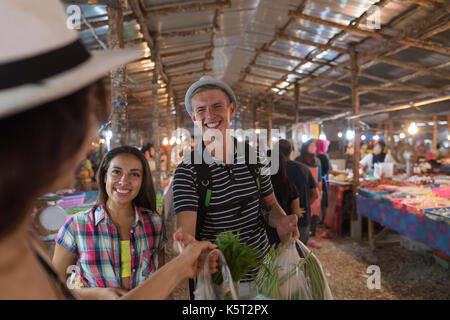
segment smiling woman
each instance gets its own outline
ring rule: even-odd
[[[105,287],[129,290],[134,288],[151,276],[157,269],[160,262],[159,256],[167,240],[162,219],[156,212],[156,198],[149,166],[143,154],[136,147],[122,146],[112,150],[105,156],[98,171],[99,195],[96,205],[85,212],[79,213],[69,218],[61,229],[56,240],[57,244],[53,260],[58,271],[63,275],[69,266],[75,264],[79,267],[82,287]]]

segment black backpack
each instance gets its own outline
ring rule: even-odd
[[[200,226],[203,222],[205,216],[210,205],[210,201],[212,192],[212,177],[209,165],[202,160],[202,164],[193,164],[197,173],[197,190],[199,197],[199,205],[197,213],[196,235],[196,239],[200,241],[198,231]],[[245,162],[254,180],[258,190],[258,193],[244,199],[239,202],[241,208],[245,208],[249,203],[260,198],[261,191],[260,178],[262,165],[258,162],[255,164],[249,164],[249,155],[251,148],[246,141],[245,146]],[[222,210],[224,211],[237,205],[237,203],[228,203],[214,208],[217,210]],[[195,149],[191,153],[191,159],[194,159]],[[204,150],[203,146],[202,150]]]

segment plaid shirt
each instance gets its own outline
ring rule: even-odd
[[[113,223],[106,213],[103,206],[98,206],[94,212],[95,207],[84,212],[78,213],[70,217],[61,228],[55,242],[70,252],[77,255],[77,264],[84,287],[121,287],[121,268],[120,237],[118,229]],[[130,290],[134,288],[151,276],[157,270],[159,253],[167,241],[163,220],[159,215],[146,209],[135,207],[136,220],[130,231],[131,273],[129,286]]]

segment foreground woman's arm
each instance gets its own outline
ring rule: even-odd
[[[202,242],[195,242],[186,247],[181,254],[156,271],[151,277],[136,288],[124,295],[121,299],[127,299],[136,300],[140,299],[151,300],[161,300],[166,298],[180,282],[186,279],[195,277],[201,269],[203,262],[202,252],[215,249],[216,245],[204,241]],[[212,273],[217,272],[217,259],[212,264],[212,269],[208,271]]]

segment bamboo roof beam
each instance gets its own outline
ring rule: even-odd
[[[439,71],[424,67],[404,62],[389,58],[380,56],[376,56],[368,54],[362,54],[363,57],[388,64],[396,66],[403,68],[409,69],[420,72],[424,74],[434,75],[435,76],[447,79],[450,79],[450,73],[444,72]]]
[[[153,38],[147,25],[148,15],[143,13],[140,4],[138,0],[128,0],[129,5],[136,16],[138,24],[146,42],[151,51],[152,51],[158,46],[154,38]],[[164,66],[162,63],[160,55],[159,50],[157,50],[156,54],[152,53],[152,59],[155,63],[155,67],[165,83],[169,84],[170,80],[166,73]]]
[[[435,1],[429,0],[396,0],[396,1],[409,3],[413,3],[423,7],[437,9],[442,8],[442,4]]]
[[[349,64],[349,59],[343,63],[332,67],[316,76],[310,76],[311,80],[306,83],[310,83],[319,78],[321,78],[327,75],[333,71],[338,69]],[[360,23],[370,15],[368,11],[366,11],[357,18],[352,21],[348,24],[353,26],[358,27]],[[330,45],[345,34],[345,31],[340,31],[339,33],[335,34],[332,38],[328,40],[327,45]],[[316,51],[312,51],[308,56],[312,59],[328,49],[322,48]],[[391,0],[381,0],[373,5],[376,6],[380,9],[388,4]],[[294,70],[296,70],[305,64],[302,62],[295,66]],[[285,80],[289,73],[286,73],[280,81]],[[305,82],[300,85],[305,86]]]
[[[417,26],[412,30],[415,31],[420,30],[421,27],[425,29],[430,26],[434,22],[444,16],[440,13],[433,13],[431,18],[426,20],[428,22],[420,24],[417,28]],[[434,27],[419,38],[424,39],[432,36],[436,34],[433,30],[439,29],[441,32],[448,29],[449,25],[445,22],[445,28],[440,24]],[[326,72],[331,70],[327,70],[314,78],[301,85],[306,86],[310,86],[309,84],[313,82],[317,79],[322,78],[327,74]],[[386,43],[382,43],[374,48],[370,49],[362,53],[371,52],[375,52],[382,49],[386,47]],[[394,50],[384,54],[385,56],[389,56],[397,53],[408,48],[406,45],[401,47]],[[361,70],[366,69],[380,62],[372,60],[368,62],[361,66]],[[333,68],[336,70],[345,67],[349,64],[349,60],[347,60]],[[347,71],[348,72],[336,79],[343,79],[349,76],[351,72]],[[330,85],[338,81],[334,80],[322,86]],[[359,92],[360,96],[369,92],[367,91]],[[417,72],[413,74],[416,76],[422,74]],[[312,88],[313,91],[316,88]],[[399,80],[396,81],[399,82]]]
[[[433,88],[419,88],[407,86],[386,87],[381,86],[363,85],[359,85],[360,90],[361,89],[370,90],[393,91],[402,91],[423,92],[427,92],[437,94],[442,94],[446,92],[446,90]]]
[[[214,26],[210,25],[209,26],[201,27],[196,29],[180,31],[175,31],[160,33],[158,35],[158,39],[162,38],[162,39],[178,37],[188,37],[200,35],[213,32],[214,28]]]
[[[344,54],[348,54],[348,50],[347,49],[327,44],[323,44],[308,40],[296,37],[278,32],[275,35],[276,39],[278,39],[295,42],[298,43],[316,47],[325,50],[331,50]]]
[[[194,53],[199,52],[207,51],[212,49],[212,46],[201,46],[203,47],[199,47],[185,50],[181,51],[169,52],[160,54],[161,58],[167,58],[176,56],[180,56]]]
[[[166,63],[166,70],[176,69],[177,68],[194,64],[198,64],[203,63],[206,58],[201,58],[199,59],[195,59],[186,61],[179,63],[168,65]],[[207,58],[210,60],[213,58],[211,57]]]
[[[250,67],[251,68],[256,68],[260,69],[274,72],[283,74],[289,71],[286,70],[274,67],[267,66],[265,65],[255,64]],[[299,76],[299,77],[303,77],[310,76],[309,74],[297,72],[293,70],[288,72],[289,74],[293,74]]]
[[[208,69],[204,70],[200,70],[184,73],[173,74],[169,74],[170,77],[183,77],[192,76],[197,74],[202,73],[206,71],[207,72],[212,72],[212,69]]]
[[[325,20],[315,17],[300,13],[290,10],[288,14],[290,16],[309,21],[319,24],[343,30],[349,33],[370,37],[383,40],[389,40],[393,39],[395,42],[411,47],[415,47],[432,51],[446,54],[450,54],[450,49],[443,47],[442,44],[436,43],[429,41],[418,40],[410,37],[406,37],[398,39],[396,39],[392,36],[387,35],[380,32],[376,32],[365,30],[363,30],[353,26],[348,26]]]
[[[258,51],[261,51],[261,54],[275,56],[283,58],[289,60],[293,60],[305,62],[309,62],[315,64],[323,66],[327,66],[331,67],[334,65],[332,65],[327,62],[322,61],[318,61],[311,59],[294,56],[278,52],[272,50],[268,50],[264,51],[265,50],[258,49]]]
[[[196,3],[180,5],[173,6],[166,8],[161,8],[159,9],[154,6],[146,7],[145,10],[148,15],[166,15],[174,13],[180,13],[192,11],[200,11],[220,9],[231,8],[231,1],[227,0],[223,1],[219,0],[214,2],[208,3]]]

